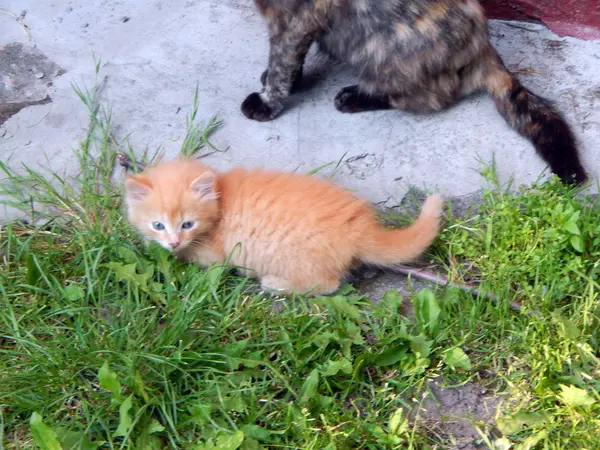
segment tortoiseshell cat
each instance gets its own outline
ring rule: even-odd
[[[478,0],[255,0],[257,7],[268,23],[270,50],[268,67],[261,77],[264,86],[261,92],[249,95],[240,107],[245,116],[258,121],[269,121],[278,116],[284,107],[284,100],[300,81],[305,57],[312,43],[316,41],[321,49],[350,66],[359,76],[359,84],[343,88],[334,99],[338,111],[349,113],[394,108],[420,113],[442,110],[470,94],[485,90],[492,96],[498,109],[512,127],[533,142],[538,153],[565,183],[583,183],[588,178],[580,162],[573,134],[563,118],[548,101],[527,90],[507,69],[489,41],[487,19]]]

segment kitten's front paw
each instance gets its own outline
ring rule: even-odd
[[[262,122],[271,120],[275,118],[277,114],[281,111],[282,107],[279,107],[275,109],[265,103],[260,96],[259,93],[251,93],[244,101],[241,106],[242,113],[249,119]]]

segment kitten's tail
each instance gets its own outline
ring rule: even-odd
[[[442,208],[442,197],[436,194],[431,196],[425,201],[420,214],[416,222],[407,227],[399,229],[388,229],[376,224],[363,235],[359,249],[359,258],[365,263],[383,266],[398,264],[412,261],[422,254],[431,245],[438,233]]]
[[[580,162],[575,139],[570,128],[560,113],[555,110],[549,101],[534,94],[528,90],[508,70],[494,50],[490,63],[485,65],[484,75],[482,80],[483,86],[493,98],[498,109],[508,123],[522,135],[532,141],[538,154],[548,163],[552,171],[557,174],[562,181],[569,184],[577,184],[584,183],[587,179],[587,175]]]

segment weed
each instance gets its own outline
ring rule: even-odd
[[[7,448],[75,449],[118,448],[252,449],[265,448],[340,449],[384,449],[447,448],[450,442],[431,429],[414,425],[407,413],[418,401],[427,380],[442,375],[448,383],[476,382],[507,393],[509,400],[498,413],[499,438],[484,433],[483,441],[496,448],[597,448],[600,402],[597,281],[598,237],[595,203],[552,182],[511,194],[496,187],[488,190],[477,215],[468,219],[450,219],[431,256],[445,266],[454,281],[474,280],[499,296],[496,304],[454,289],[423,290],[412,297],[415,318],[400,315],[401,297],[392,290],[376,305],[347,285],[337,296],[312,299],[293,298],[276,314],[269,299],[257,294],[250,281],[217,266],[206,270],[179,262],[158,246],[143,247],[122,216],[121,196],[112,178],[115,150],[133,153],[110,135],[110,115],[97,103],[97,91],[76,90],[91,115],[89,131],[76,153],[80,172],[67,181],[53,172],[41,173],[28,167],[19,172],[1,163],[5,179],[1,193],[34,225],[12,222],[1,229],[0,308],[0,437]],[[189,156],[205,144],[216,119],[203,128],[196,124],[198,104],[196,95],[182,152]],[[508,308],[515,301],[538,313],[534,317]]]

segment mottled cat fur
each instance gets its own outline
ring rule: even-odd
[[[268,67],[261,77],[264,86],[261,92],[249,95],[240,107],[246,117],[260,121],[272,120],[279,115],[292,88],[301,82],[304,60],[311,44],[316,41],[321,49],[350,66],[359,77],[359,84],[343,88],[335,97],[335,106],[340,112],[353,113],[364,111],[394,108],[421,113],[441,110],[478,91],[486,91],[492,96],[498,109],[512,127],[533,142],[538,153],[565,183],[583,183],[588,178],[580,162],[573,134],[563,118],[548,101],[527,90],[507,69],[489,41],[487,19],[478,0],[255,0],[258,9],[267,20],[270,46]]]
[[[181,159],[162,163],[146,169],[140,174],[127,176],[125,183],[125,199],[129,220],[147,240],[154,240],[173,252],[178,258],[205,266],[228,262],[246,276],[259,278],[264,289],[298,293],[329,294],[338,290],[341,278],[360,261],[375,265],[386,266],[414,260],[427,249],[438,233],[442,202],[437,194],[426,200],[417,222],[403,229],[387,229],[378,223],[375,213],[369,204],[334,184],[314,176],[274,171],[237,169],[224,173],[218,173],[194,160]]]

